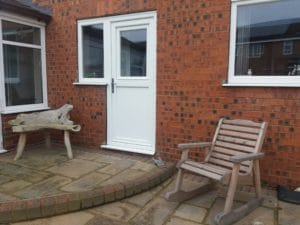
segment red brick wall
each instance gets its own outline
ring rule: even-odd
[[[73,143],[97,146],[106,140],[106,88],[102,86],[76,86],[72,84],[77,76],[77,58],[76,19],[151,10],[157,10],[158,20],[157,84],[157,151],[162,157],[172,159],[179,159],[180,153],[176,148],[177,143],[195,140],[210,140],[215,129],[216,123],[220,117],[241,118],[270,122],[264,149],[266,155],[262,162],[262,178],[272,185],[281,183],[296,186],[300,185],[300,88],[237,88],[221,87],[222,80],[227,80],[230,19],[230,0],[112,0],[108,1],[100,0],[35,0],[53,9],[53,18],[47,29],[47,64],[49,99],[50,105],[56,107],[68,102],[75,106],[71,117],[83,126],[82,132],[73,136]],[[193,151],[193,158],[199,158],[199,153]]]

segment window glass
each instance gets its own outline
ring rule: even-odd
[[[82,28],[83,46],[82,44],[83,58],[83,77],[86,78],[103,78],[104,76],[104,63],[103,36],[103,25],[101,24],[94,24],[96,25],[83,26]]]
[[[129,76],[135,77],[139,76],[144,77],[146,76],[146,68],[147,42],[147,29],[140,29],[138,30],[122,31],[120,35],[121,35],[121,76],[126,77],[131,77]]]
[[[240,76],[300,76],[300,16],[299,12],[300,6],[300,0],[283,0],[281,1],[275,1],[245,5],[239,5],[237,8],[236,46],[235,69],[235,75]]]
[[[40,45],[41,44],[40,37],[40,29],[35,27],[25,25],[8,21],[2,20],[2,32],[3,40],[18,42],[32,44]]]
[[[5,87],[6,101],[6,106],[11,106],[43,103],[42,81],[41,60],[41,49],[36,49],[3,44],[3,50]]]

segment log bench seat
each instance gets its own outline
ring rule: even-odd
[[[69,120],[69,112],[73,109],[73,105],[66,104],[58,109],[54,110],[50,110],[28,114],[19,114],[14,120],[10,120],[9,123],[12,127],[12,131],[19,134],[19,138],[17,148],[17,152],[14,161],[20,158],[24,150],[26,143],[27,134],[31,132],[38,131],[42,131],[45,133],[46,147],[50,148],[51,144],[50,131],[51,129],[56,130],[62,130],[64,133],[64,141],[67,151],[68,158],[72,159],[73,156],[70,139],[70,132],[78,132],[82,129],[80,125],[74,125],[73,121]]]

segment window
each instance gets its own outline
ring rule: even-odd
[[[0,94],[3,103],[2,108],[6,113],[11,113],[35,110],[45,109],[47,105],[46,75],[45,70],[45,54],[44,25],[21,18],[12,18],[0,15],[0,43],[2,51],[0,54],[0,85],[4,91]]]
[[[283,43],[283,47],[282,54],[285,55],[289,55],[293,54],[293,41],[284,41]]]
[[[296,47],[300,44],[300,16],[299,12],[300,4],[300,0],[232,0],[231,34],[230,47],[230,55],[228,85],[271,86],[300,86],[300,73],[298,69],[300,66],[300,48]]]

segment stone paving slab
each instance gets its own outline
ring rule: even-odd
[[[106,164],[102,163],[95,163],[90,161],[78,159],[74,159],[67,162],[57,165],[54,166],[46,170],[49,172],[53,172],[52,173],[58,174],[72,178],[78,178],[82,176],[83,175],[87,174],[100,168],[106,166]]]
[[[199,196],[191,200],[179,203],[166,201],[162,196],[166,191],[172,189],[173,184],[173,180],[168,180],[157,187],[146,192],[133,197],[128,198],[121,201],[86,210],[78,213],[79,217],[83,213],[90,215],[91,219],[79,225],[212,225],[209,219],[214,217],[219,212],[223,210],[225,200],[222,196],[218,196],[218,190],[213,190],[208,194]],[[278,202],[279,208],[275,207],[261,206],[233,225],[300,225],[300,206],[282,202]],[[48,219],[40,219],[23,224],[17,223],[10,225],[60,225],[61,217],[52,217]],[[239,206],[244,203],[239,200],[234,202],[234,208]],[[74,218],[74,214],[66,214],[63,218]],[[143,204],[136,204],[140,198]],[[68,222],[67,224],[72,224]]]

